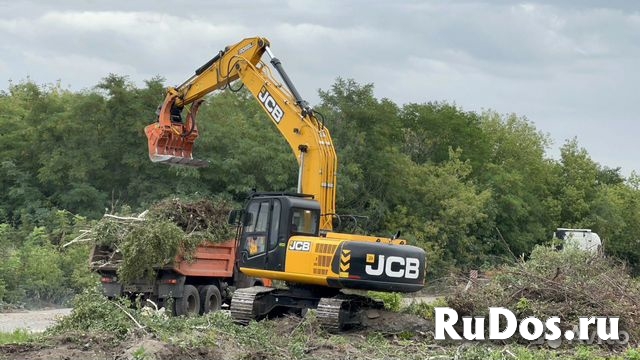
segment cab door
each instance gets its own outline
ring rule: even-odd
[[[282,211],[282,205],[280,199],[256,199],[249,203],[245,211],[246,214],[240,244],[240,266],[258,269],[263,269],[277,271],[282,271],[284,267],[284,258],[287,240],[284,235],[280,230],[280,222]]]
[[[288,239],[288,231],[284,227],[282,220],[285,217],[282,203],[280,199],[272,199],[271,210],[272,208],[271,214],[268,245],[266,263],[266,269],[274,271],[284,271],[284,267],[286,252],[286,246]]]
[[[265,269],[269,229],[269,225],[271,201],[268,199],[257,199],[250,202],[245,211],[243,229],[240,241],[240,266],[258,269]]]

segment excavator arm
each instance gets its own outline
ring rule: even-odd
[[[221,90],[230,86],[233,81],[240,80],[253,95],[290,146],[299,164],[298,185],[298,193],[312,194],[321,206],[320,230],[332,231],[332,219],[335,213],[335,195],[337,160],[335,151],[329,131],[318,117],[316,112],[302,98],[284,70],[279,59],[274,56],[269,47],[270,43],[266,38],[255,37],[245,39],[226,48],[195,71],[194,75],[180,86],[169,88],[158,115],[158,121],[144,128],[148,141],[150,159],[154,162],[195,167],[206,166],[208,162],[192,158],[193,145],[198,135],[196,120],[196,114],[204,96],[216,90]],[[276,80],[272,72],[272,68],[276,70],[284,84]],[[270,66],[261,60],[265,52],[270,59]],[[185,122],[181,116],[182,110],[189,105]]]

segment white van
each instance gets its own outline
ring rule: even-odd
[[[562,248],[573,247],[597,254],[602,254],[602,242],[598,234],[588,229],[580,229],[558,228],[554,234],[554,237],[562,241]]]

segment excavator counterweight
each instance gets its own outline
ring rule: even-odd
[[[152,162],[173,165],[177,165],[189,167],[204,167],[208,166],[208,162],[204,160],[193,159],[192,153],[195,140],[198,136],[198,132],[195,120],[196,114],[201,101],[197,101],[192,104],[189,110],[186,121],[183,123],[180,117],[172,117],[172,110],[174,107],[177,96],[174,92],[169,91],[160,109],[158,116],[158,121],[150,125],[146,126],[144,130],[148,140],[149,157]]]

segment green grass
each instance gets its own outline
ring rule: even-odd
[[[30,341],[34,339],[35,335],[32,334],[26,330],[22,329],[17,329],[12,332],[8,333],[0,332],[0,345],[8,344],[25,343]]]

